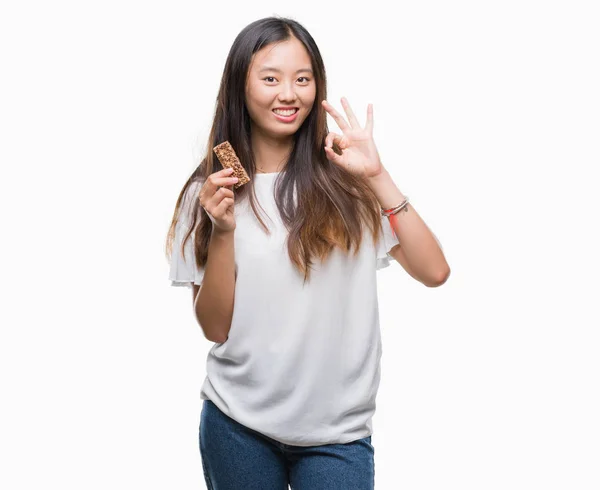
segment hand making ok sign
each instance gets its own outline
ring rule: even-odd
[[[373,177],[379,174],[383,169],[372,135],[373,129],[373,109],[372,104],[368,104],[367,115],[367,121],[364,128],[361,128],[347,100],[343,96],[341,102],[348,118],[349,123],[325,100],[321,101],[324,109],[332,116],[343,133],[343,136],[331,131],[327,136],[325,142],[325,151],[328,159],[352,174],[365,178]],[[334,141],[343,152],[340,156],[332,148]]]

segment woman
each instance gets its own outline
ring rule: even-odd
[[[206,338],[214,342],[207,359],[207,374],[200,393],[203,403],[199,431],[199,445],[208,489],[288,489],[370,489],[374,487],[374,449],[371,443],[372,419],[380,376],[381,347],[375,271],[397,260],[410,275],[430,287],[444,283],[450,271],[438,242],[383,168],[372,138],[373,114],[369,104],[366,126],[362,129],[346,100],[342,99],[348,122],[326,100],[326,76],[320,52],[307,30],[294,20],[270,17],[251,23],[237,36],[226,61],[206,156],[180,192],[166,245],[171,256],[170,278],[173,285],[192,287],[194,312]],[[223,141],[230,141],[251,181],[235,189],[236,180],[221,165],[211,149]],[[326,114],[330,113],[344,134],[328,133]],[[397,237],[407,240],[401,249]]]

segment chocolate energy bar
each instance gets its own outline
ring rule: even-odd
[[[238,182],[234,184],[234,188],[237,188],[249,182],[250,179],[242,165],[229,141],[225,141],[212,148],[221,164],[226,168],[233,168],[234,171],[232,175],[238,178]]]

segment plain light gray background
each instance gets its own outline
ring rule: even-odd
[[[56,486],[66,489],[204,489],[197,432],[208,342],[193,318],[191,291],[169,287],[164,241],[177,194],[204,150],[225,58],[237,33],[251,21],[273,14],[293,17],[309,29],[322,51],[329,79],[329,100],[339,111],[345,95],[363,124],[368,103],[374,103],[375,140],[386,168],[442,243],[453,274],[444,286],[431,290],[411,279],[397,263],[378,273],[383,344],[382,377],[374,426],[377,488],[413,490],[597,489],[600,433],[598,275],[598,178],[591,178],[599,163],[599,19],[592,2],[505,1],[501,2],[295,2],[217,2],[120,0],[99,2],[11,2],[0,8],[0,89],[2,259],[0,453],[0,487],[15,490]]]

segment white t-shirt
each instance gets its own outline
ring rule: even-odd
[[[376,270],[389,266],[393,258],[388,252],[398,242],[387,217],[382,217],[384,235],[375,248],[370,232],[366,231],[357,257],[346,256],[337,247],[323,265],[315,260],[309,281],[303,286],[303,275],[294,268],[288,256],[285,242],[287,231],[277,211],[273,192],[277,173],[255,174],[254,183],[257,198],[272,221],[261,216],[271,231],[271,237],[264,232],[246,199],[235,204],[236,229],[234,233],[234,246],[236,277],[233,317],[227,341],[212,345],[207,358],[206,377],[201,389],[201,399],[210,399],[224,413],[238,422],[284,444],[300,446],[311,446],[349,442],[371,435],[375,401],[380,379],[380,361],[382,350],[379,323]],[[201,285],[204,272],[195,266],[191,236],[186,245],[186,264],[182,259],[179,249],[187,224],[180,221],[176,234],[169,277],[173,286]],[[199,195],[200,183],[190,185],[184,206]]]

